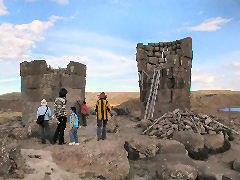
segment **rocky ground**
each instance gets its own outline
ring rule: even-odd
[[[88,126],[78,130],[80,146],[41,144],[39,138],[29,138],[22,132],[22,137],[11,135],[5,138],[1,145],[2,150],[1,169],[0,173],[5,174],[5,178],[32,179],[38,177],[38,179],[111,179],[145,179],[161,179],[165,180],[174,179],[180,179],[184,180],[189,179],[215,179],[220,180],[224,175],[227,179],[240,180],[240,144],[237,138],[230,142],[231,146],[229,150],[223,148],[225,152],[209,151],[206,148],[207,145],[217,149],[224,146],[224,138],[223,134],[211,134],[211,140],[206,141],[205,135],[198,134],[191,131],[180,131],[170,139],[160,139],[156,136],[142,135],[144,128],[138,126],[140,123],[137,118],[126,115],[115,116],[109,121],[107,139],[103,141],[96,141],[96,120],[94,115],[90,115],[88,119]],[[203,160],[196,160],[200,152],[206,152]],[[68,128],[65,132],[66,141],[69,142]],[[12,134],[12,131],[4,134]]]
[[[228,126],[236,131],[240,131],[240,112],[221,112],[217,109],[227,106],[222,102],[225,102],[223,95],[209,93],[198,94],[193,97],[196,101],[192,101],[194,105],[193,111],[186,112],[177,110],[167,113],[166,116],[150,128],[149,127],[156,121],[140,121],[140,108],[138,99],[131,100],[120,105],[114,108],[116,112],[112,119],[108,122],[108,130],[107,139],[103,141],[96,141],[96,120],[95,115],[90,115],[88,119],[88,126],[78,130],[80,146],[41,144],[39,139],[35,137],[38,131],[37,125],[31,123],[30,127],[24,127],[21,118],[21,113],[9,112],[0,113],[0,179],[43,179],[47,180],[52,179],[74,179],[104,179],[108,180],[117,179],[142,180],[158,179],[167,180],[173,179],[190,180],[240,180],[240,137],[232,132],[216,123],[215,120]],[[66,142],[69,142],[68,128],[65,132]],[[54,121],[51,125],[52,132],[54,131],[56,124]],[[233,98],[236,106],[238,105],[237,98]],[[213,109],[210,108],[211,103],[215,104]],[[150,129],[144,134],[142,132],[148,128]],[[222,103],[219,103],[219,98]]]

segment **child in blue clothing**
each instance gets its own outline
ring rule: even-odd
[[[71,107],[70,110],[70,132],[69,130],[70,141],[69,145],[79,145],[78,140],[77,129],[78,131],[79,126],[78,117],[76,113],[76,107]]]

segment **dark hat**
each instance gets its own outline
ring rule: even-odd
[[[103,99],[107,97],[103,91],[99,96],[100,99]]]

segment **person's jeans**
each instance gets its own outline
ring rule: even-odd
[[[45,139],[47,138],[51,144],[52,142],[50,137],[50,133],[49,122],[46,120],[44,120],[42,124],[38,125],[40,126],[41,138],[43,143],[47,142],[46,141]]]
[[[78,143],[78,137],[77,132],[78,128],[77,127],[73,127],[69,132],[70,140],[71,143],[76,142],[74,143]]]
[[[107,121],[109,120],[97,120],[97,137],[100,138],[105,139],[106,137],[106,129]]]
[[[63,144],[64,142],[64,131],[66,127],[67,117],[63,116],[62,116],[58,118],[59,123],[60,122],[57,127],[53,138],[53,143],[56,143],[58,138],[59,140],[59,144]]]

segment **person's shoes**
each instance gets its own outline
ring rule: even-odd
[[[69,145],[75,145],[75,142],[70,142]]]
[[[97,142],[98,141],[102,138],[97,138]]]
[[[46,140],[42,140],[41,144],[42,142],[42,144],[46,144]]]
[[[78,146],[80,144],[78,143],[73,144]]]
[[[107,139],[105,138],[107,137],[103,138],[101,139],[103,140]]]
[[[63,142],[63,144],[67,144],[67,142]]]
[[[58,145],[63,145],[63,143],[58,143]]]

